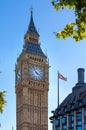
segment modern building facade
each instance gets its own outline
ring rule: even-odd
[[[84,81],[84,70],[83,68],[79,68],[78,71],[78,82],[72,89],[72,93],[69,94],[57,108],[55,111],[52,111],[53,115],[51,118],[50,116],[50,118],[52,125],[53,128],[51,129],[56,130],[86,130],[86,83]]]
[[[16,81],[15,85],[16,93],[16,110],[17,130],[48,130],[48,99],[49,81],[49,65],[47,61],[47,57],[46,56],[41,49],[39,42],[39,34],[36,29],[35,26],[33,19],[33,12],[31,9],[31,13],[30,22],[27,31],[24,37],[24,44],[23,49],[20,55],[17,60],[17,63],[15,67],[15,73]]]

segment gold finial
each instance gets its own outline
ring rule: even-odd
[[[31,15],[33,12],[33,7],[31,5],[30,11],[31,9]]]

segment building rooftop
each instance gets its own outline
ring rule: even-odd
[[[23,52],[27,52],[28,53],[37,55],[46,57],[42,50],[40,46],[40,44],[37,44],[29,42],[24,46]]]
[[[69,113],[71,111],[78,110],[76,109],[86,107],[86,83],[84,83],[84,69],[83,68],[79,68],[78,71],[78,82],[72,89],[72,93],[69,94],[57,108],[54,112],[53,110],[53,116],[49,118],[52,120],[54,117],[57,117],[61,115],[65,115],[65,113]]]
[[[31,16],[30,21],[27,32],[28,33],[34,34],[39,36],[39,34],[36,29],[33,19],[33,11],[31,9]]]

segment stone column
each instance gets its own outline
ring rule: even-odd
[[[69,124],[69,115],[67,113],[67,130],[68,130]]]
[[[84,130],[84,108],[82,108],[82,130]]]
[[[74,130],[76,130],[76,111],[74,111]]]
[[[62,123],[61,118],[62,120],[62,116],[60,116],[60,130],[62,130]]]

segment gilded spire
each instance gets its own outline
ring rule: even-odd
[[[33,8],[32,5],[30,11],[31,9],[31,16],[33,13]]]
[[[30,42],[38,44],[39,38],[39,34],[36,29],[33,19],[33,8],[31,6],[31,11],[30,22],[26,33],[24,37],[25,43],[25,44],[29,42],[30,40]]]
[[[30,21],[27,32],[28,33],[34,34],[39,36],[39,35],[35,27],[35,25],[33,19],[33,8],[31,6],[31,14]]]

